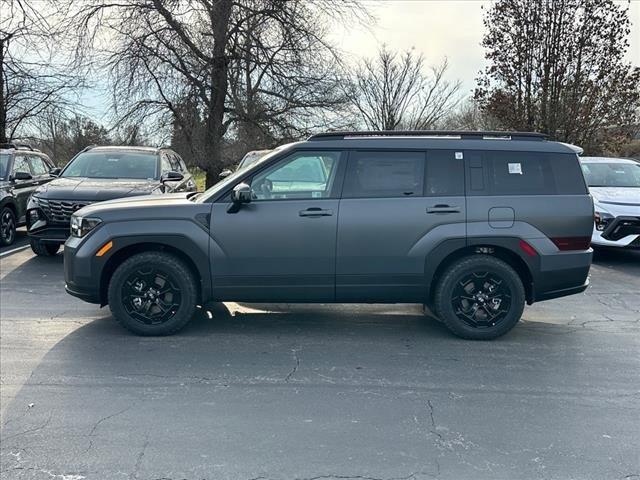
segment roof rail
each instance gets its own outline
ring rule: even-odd
[[[40,150],[34,149],[31,145],[27,144],[21,143],[7,142],[9,143],[1,143],[0,145],[0,149],[26,149],[32,151],[38,151]]]
[[[421,130],[399,131],[390,131],[344,131],[320,133],[310,136],[307,140],[328,140],[354,138],[379,137],[455,137],[461,139],[495,139],[518,140],[545,140],[548,136],[542,133],[532,132],[487,131],[468,131],[446,130]]]

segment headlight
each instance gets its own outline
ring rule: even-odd
[[[594,216],[596,230],[600,231],[604,231],[609,223],[614,217],[610,214],[606,212],[598,211],[596,209]]]
[[[80,217],[82,216],[71,215],[71,235],[80,238],[84,236],[100,224],[101,220],[98,218]]]

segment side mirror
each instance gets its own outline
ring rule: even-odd
[[[242,205],[242,204],[246,204],[251,202],[252,198],[252,193],[251,188],[248,184],[244,183],[239,183],[232,189],[231,195],[232,205],[228,208],[227,213],[237,213]]]
[[[184,177],[181,173],[174,171],[169,171],[164,173],[163,173],[161,177],[161,183],[164,183],[170,181],[179,181],[183,179]]]
[[[221,171],[219,175],[220,178],[225,178],[232,174],[233,172],[233,171],[229,169],[225,169]]]
[[[33,178],[31,174],[27,172],[17,171],[13,174],[13,179],[15,180],[19,180],[23,181],[30,180]]]
[[[59,176],[61,172],[61,168],[56,167],[49,170],[49,175],[52,177],[57,177]]]

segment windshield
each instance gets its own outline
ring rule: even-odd
[[[101,152],[88,152],[79,154],[61,173],[60,177],[76,177],[126,179],[158,179],[158,157],[155,153],[116,151],[103,151]]]
[[[201,203],[207,202],[209,199],[236,182],[238,178],[245,174],[248,167],[240,168],[238,170],[212,186],[201,194],[194,198],[194,201]],[[278,147],[257,160],[257,161],[251,164],[252,168],[270,159],[275,155],[280,153],[289,147],[296,144],[289,144]]]
[[[640,188],[640,164],[622,163],[612,162],[610,163],[583,163],[582,167],[587,183],[589,187],[627,187]]]
[[[260,159],[267,154],[271,152],[271,150],[261,150],[259,151],[252,151],[247,153],[240,162],[237,168],[239,170],[254,164]]]
[[[5,180],[7,174],[9,159],[9,155],[7,154],[0,154],[0,180]]]

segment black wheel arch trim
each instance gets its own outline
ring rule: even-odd
[[[527,303],[531,304],[534,300],[534,285],[536,277],[536,272],[540,272],[540,263],[539,256],[533,257],[526,256],[520,249],[519,243],[522,238],[516,237],[499,237],[475,237],[448,239],[443,241],[427,254],[425,266],[426,297],[428,302],[432,302],[437,283],[446,268],[455,261],[463,257],[477,253],[476,249],[480,247],[488,247],[496,249],[490,254],[502,259],[511,265],[521,277],[525,290]]]
[[[212,287],[210,265],[208,254],[208,243],[205,251],[191,237],[179,234],[146,234],[148,235],[114,236],[109,239],[113,242],[113,249],[99,259],[102,263],[99,269],[100,273],[99,294],[101,303],[106,306],[107,300],[108,282],[116,268],[126,259],[133,255],[147,251],[164,251],[173,254],[185,262],[195,275],[199,288],[198,297],[201,302],[205,302],[211,297]],[[204,263],[201,259],[207,259]]]

